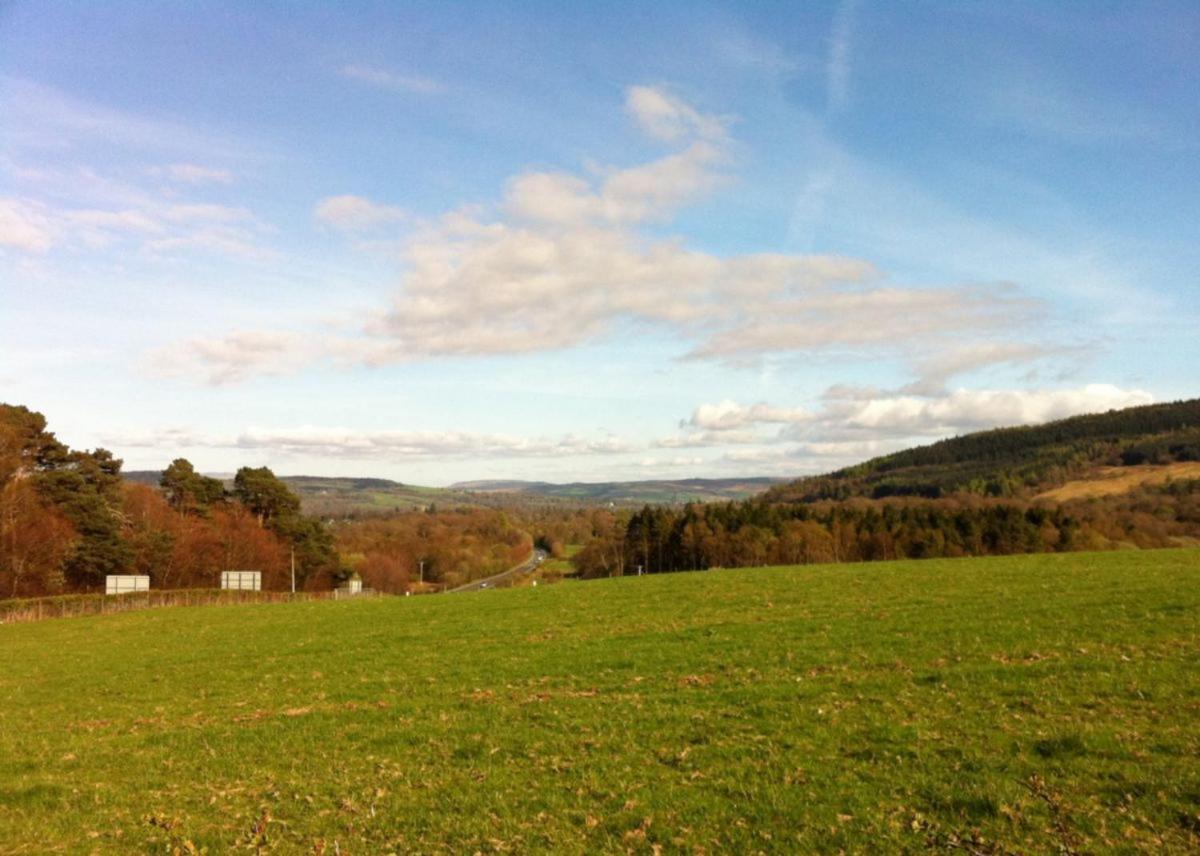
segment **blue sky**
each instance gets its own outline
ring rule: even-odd
[[[428,485],[495,477],[555,480],[806,474],[968,430],[1195,395],[1200,250],[1200,12],[1194,3],[863,3],[800,4],[290,4],[0,3],[0,399],[40,409],[70,445],[112,447],[131,469],[158,468],[182,454],[208,472],[266,463],[282,473],[378,475]]]

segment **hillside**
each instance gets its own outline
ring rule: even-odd
[[[300,497],[304,513],[319,516],[341,517],[353,513],[423,510],[433,505],[450,508],[477,507],[483,504],[475,497],[458,490],[411,485],[380,478],[353,477],[281,476],[281,480]],[[162,473],[155,470],[124,471],[121,476],[128,482],[158,486]],[[233,475],[215,475],[225,482],[227,489],[232,489]]]
[[[563,484],[517,480],[482,480],[457,483],[445,488],[418,486],[377,478],[353,477],[280,476],[282,480],[300,497],[305,513],[321,516],[342,517],[352,513],[422,510],[432,506],[451,508],[557,503],[576,505],[612,505],[630,507],[651,504],[682,504],[690,502],[719,502],[751,498],[782,482],[776,478],[705,479],[659,480]],[[127,481],[158,486],[161,471],[124,471],[121,476]],[[232,485],[232,476],[222,476],[228,487]]]
[[[1200,460],[1170,464],[1115,467],[1105,467],[1092,472],[1090,478],[1074,480],[1034,496],[1038,500],[1046,500],[1063,503],[1084,499],[1094,499],[1128,493],[1142,487],[1191,480],[1200,480]]]
[[[442,597],[173,609],[0,627],[0,699],[0,851],[33,852],[529,853],[726,852],[1194,852],[1200,844],[1200,779],[1195,684],[1198,550],[760,569],[657,576]]]
[[[915,496],[935,498],[955,493],[1025,497],[1044,492],[1074,479],[1085,478],[1102,467],[1159,465],[1200,460],[1200,398],[1187,401],[1145,406],[1074,417],[1037,426],[1002,428],[970,434],[884,456],[822,476],[801,479],[769,490],[763,498],[768,501],[813,501],[859,497]]]

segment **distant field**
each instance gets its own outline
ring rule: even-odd
[[[1071,481],[1057,488],[1041,494],[1036,498],[1058,502],[1115,495],[1128,492],[1144,485],[1160,485],[1172,480],[1200,479],[1200,462],[1183,462],[1159,466],[1131,466],[1102,468],[1091,478]]]
[[[1196,852],[1200,836],[1200,550],[1176,550],[702,572],[445,596],[346,602],[171,609],[0,627],[0,853],[226,851],[236,847],[288,853],[894,852],[930,849],[960,852]]]
[[[505,495],[523,497],[527,499],[556,500],[587,504],[612,504],[622,506],[638,506],[646,504],[684,504],[690,502],[725,502],[745,499],[761,494],[784,480],[763,478],[653,480],[621,482],[583,482],[559,484],[522,481],[474,481],[452,485],[451,489],[466,491],[472,496]]]

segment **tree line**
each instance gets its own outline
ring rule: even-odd
[[[1145,487],[1120,495],[1060,504],[994,500],[968,495],[934,501],[901,499],[808,503],[779,503],[760,500],[714,505],[689,505],[682,508],[647,506],[598,531],[572,560],[579,574],[585,578],[728,567],[996,555],[1135,547],[1148,548],[1200,543],[1200,480],[1186,480]]]
[[[216,587],[221,570],[252,569],[263,571],[265,586],[280,588],[290,584],[293,555],[300,587],[335,578],[340,567],[332,536],[315,520],[302,516],[296,496],[266,468],[241,468],[228,491],[220,480],[200,475],[186,459],[176,459],[162,474],[160,488],[127,484],[121,477],[122,462],[105,449],[72,450],[48,430],[44,416],[21,405],[0,404],[0,597],[15,597],[102,590],[106,574],[148,574],[154,588]]]
[[[156,484],[126,482],[121,475],[122,462],[106,449],[73,450],[57,439],[40,413],[18,405],[0,404],[0,599],[101,591],[108,574],[146,574],[153,588],[215,588],[223,570],[260,570],[264,589],[287,590],[294,579],[297,589],[326,590],[358,572],[366,585],[387,592],[404,592],[421,576],[435,586],[451,585],[499,572],[525,559],[533,542],[520,521],[498,509],[396,513],[369,519],[334,521],[303,513],[300,498],[267,467],[241,467],[230,484],[197,472],[190,461],[178,457],[160,475]]]

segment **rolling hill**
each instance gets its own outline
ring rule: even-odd
[[[476,507],[485,504],[468,494],[457,490],[410,485],[386,479],[363,477],[322,477],[301,475],[279,477],[299,496],[305,513],[318,516],[341,517],[351,513],[425,510],[432,505],[445,508]],[[157,486],[161,475],[159,470],[124,471],[122,475],[127,481]],[[229,474],[211,474],[225,482],[227,489],[232,489],[233,476]]]
[[[1145,406],[1079,416],[1035,426],[1003,428],[969,434],[883,456],[822,476],[801,479],[770,489],[764,496],[765,501],[802,502],[900,496],[935,498],[959,492],[1002,497],[1028,497],[1045,493],[1068,482],[1111,476],[1111,467],[1154,467],[1200,460],[1200,399]]]
[[[434,506],[444,509],[538,504],[611,505],[632,507],[647,504],[682,504],[690,502],[716,502],[746,499],[760,494],[784,480],[776,478],[698,479],[557,484],[546,482],[511,480],[487,480],[456,483],[446,488],[418,486],[385,479],[360,477],[281,476],[282,480],[300,497],[305,513],[322,516],[339,517],[352,513],[422,510]],[[121,473],[127,481],[158,486],[161,471],[142,470]],[[232,475],[214,474],[232,488]]]

